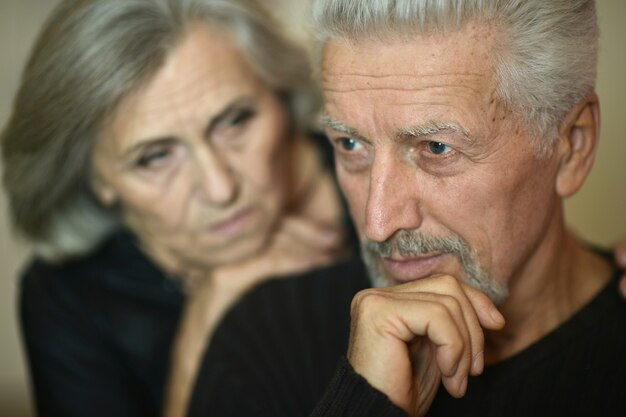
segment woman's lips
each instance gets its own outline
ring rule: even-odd
[[[216,222],[212,224],[208,227],[209,232],[219,234],[225,236],[231,236],[237,234],[247,226],[249,220],[254,212],[254,208],[245,208],[232,216],[222,221]]]
[[[429,254],[412,257],[396,257],[382,258],[382,265],[388,278],[399,283],[403,283],[412,281],[427,277],[433,274],[441,265],[443,260],[449,254],[445,253]]]

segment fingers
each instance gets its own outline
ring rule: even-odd
[[[459,303],[452,297],[433,294],[421,294],[422,302],[418,304],[411,301],[407,301],[414,308],[407,308],[411,317],[405,323],[415,335],[427,337],[435,346],[435,357],[437,365],[441,372],[442,382],[451,395],[459,397],[464,396],[467,386],[467,377],[470,373],[472,362],[473,341],[480,340],[480,348],[482,352],[482,331],[474,329],[470,331],[464,319],[464,313]],[[419,314],[429,318],[426,320],[411,320],[414,314]]]
[[[264,268],[270,270],[274,276],[298,273],[317,267],[325,266],[337,260],[341,253],[343,238],[341,231],[321,226],[304,217],[290,216],[282,220],[279,228],[275,233],[267,250],[261,255]]]
[[[367,290],[354,297],[352,309],[353,318],[349,354],[349,359],[357,371],[367,378],[370,383],[392,397],[390,393],[402,398],[396,387],[398,377],[409,372],[412,376],[421,364],[411,363],[414,358],[408,358],[407,347],[422,336],[433,347],[431,356],[420,361],[435,362],[439,370],[441,381],[450,394],[458,398],[465,394],[468,376],[481,373],[484,366],[484,339],[483,328],[498,329],[504,325],[504,319],[488,297],[448,276],[436,276],[389,288]],[[432,384],[432,374],[424,378],[431,379],[427,384]],[[378,388],[377,383],[389,390]]]
[[[285,233],[303,244],[312,247],[317,247],[321,249],[331,250],[335,250],[339,248],[343,241],[343,235],[342,231],[335,228],[325,227],[304,217],[298,216],[287,216],[281,222],[281,226],[278,233]]]
[[[293,217],[284,219],[274,234],[267,248],[256,257],[248,262],[254,272],[252,276],[260,279],[265,276],[287,276],[330,264],[336,260],[338,255],[338,244],[341,240],[338,232],[320,227],[305,219]]]
[[[453,301],[459,303],[463,313],[464,325],[469,330],[469,334],[472,360],[471,375],[481,374],[484,366],[484,336],[481,328],[494,329],[501,329],[504,324],[504,319],[490,299],[481,292],[459,282],[451,276],[445,275],[439,275],[422,280],[418,283],[411,283],[395,287],[394,290],[405,292],[411,292],[417,290],[416,285],[420,290],[451,297]]]
[[[449,338],[459,340],[461,336],[452,319],[441,309],[441,305],[425,300],[419,301],[419,294],[404,294],[381,290],[364,290],[354,297],[352,307],[352,326],[348,354],[348,359],[355,371],[365,378],[372,386],[386,394],[393,403],[412,415],[412,404],[424,402],[414,400],[422,397],[422,392],[435,392],[441,381],[439,366],[449,373],[454,365],[445,364],[433,366],[436,362],[431,352],[436,352],[435,344],[430,342],[427,337],[423,337],[424,344],[416,335],[425,336],[429,327],[433,326],[441,329],[430,335],[440,343],[447,344],[445,340]],[[409,351],[409,346],[419,346],[418,353]],[[433,318],[443,314],[444,318]],[[429,373],[424,369],[436,370]],[[456,362],[453,356],[449,362]]]

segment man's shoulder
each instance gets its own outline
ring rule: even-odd
[[[620,297],[617,289],[620,273],[615,270],[608,283],[584,306],[565,322],[528,348],[497,364],[486,367],[482,375],[470,379],[467,393],[462,399],[454,399],[441,388],[430,411],[432,416],[462,415],[467,416],[511,416],[587,416],[591,415],[614,416],[626,416],[626,404],[623,400],[623,388],[626,383],[626,361],[622,360],[626,348],[626,301]]]
[[[268,332],[280,328],[281,335],[297,332],[304,325],[310,329],[327,324],[330,321],[337,324],[347,320],[349,323],[349,311],[351,300],[356,293],[368,286],[366,271],[360,259],[356,257],[340,263],[310,271],[303,274],[269,280],[255,287],[241,298],[227,313],[216,330],[213,340],[218,343],[222,334],[234,332],[240,337],[247,329],[254,333],[255,329],[266,328]]]
[[[282,308],[289,306],[293,308],[312,307],[323,303],[328,309],[331,300],[347,299],[351,300],[355,293],[369,285],[364,265],[357,256],[341,262],[325,267],[312,270],[305,273],[288,277],[272,279],[261,284],[246,294],[235,307],[234,310],[251,306],[268,301]]]
[[[345,354],[350,324],[350,304],[354,294],[368,285],[364,267],[358,259],[352,260],[287,278],[278,278],[260,285],[248,293],[227,313],[214,333],[200,368],[189,415],[273,415],[308,415],[330,381],[339,358]]]

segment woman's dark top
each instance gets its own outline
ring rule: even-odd
[[[54,267],[38,258],[31,262],[22,277],[20,293],[20,308],[22,329],[39,416],[88,417],[160,416],[165,383],[169,370],[171,346],[184,301],[184,297],[177,283],[163,274],[138,248],[134,239],[129,233],[119,232],[107,239],[101,247],[90,256]]]
[[[72,417],[127,416],[160,416],[170,364],[170,351],[184,302],[184,296],[178,283],[167,277],[138,249],[136,239],[127,232],[118,232],[105,241],[103,245],[90,256],[58,266],[52,266],[39,259],[32,260],[23,275],[21,283],[21,314],[22,330],[30,368],[38,413],[41,417],[56,416]],[[319,134],[312,134],[313,141],[320,149],[324,165],[330,170],[333,165],[333,151],[326,138]],[[347,244],[351,249],[357,246],[356,234],[346,213]]]

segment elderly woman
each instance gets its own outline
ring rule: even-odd
[[[316,146],[305,136],[315,104],[305,55],[282,37],[272,19],[250,0],[68,0],[61,2],[47,22],[33,50],[15,101],[12,116],[2,135],[4,179],[16,231],[34,243],[36,255],[21,280],[21,322],[39,414],[71,416],[154,416],[162,414],[171,352],[175,351],[168,414],[182,414],[200,355],[215,323],[236,298],[258,281],[273,276],[299,272],[334,261],[342,250],[343,211],[334,183]],[[181,314],[186,318],[174,343]]]

